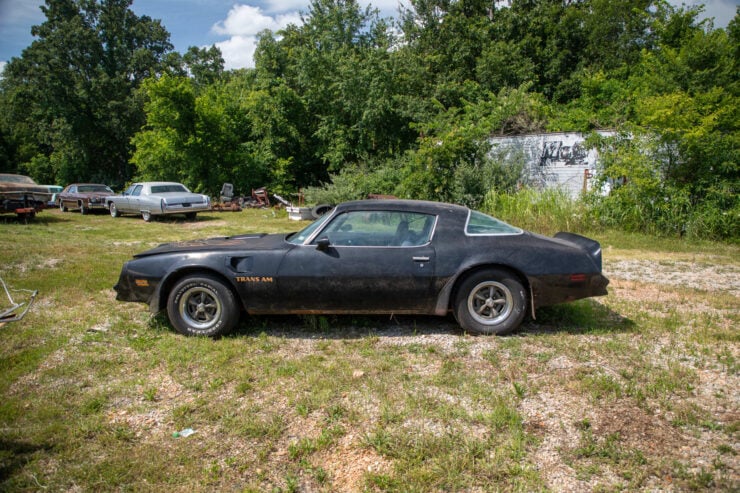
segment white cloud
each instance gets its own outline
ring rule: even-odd
[[[301,24],[299,12],[287,12],[274,15],[267,15],[257,6],[237,4],[233,6],[227,15],[226,19],[213,25],[212,32],[219,35],[229,36],[228,40],[215,43],[221,51],[225,62],[225,69],[248,68],[254,67],[253,55],[256,48],[257,35],[263,30],[277,31],[286,27],[290,24]]]
[[[5,67],[7,63],[8,62],[2,61],[0,61],[0,76],[1,78],[4,71]]]
[[[734,17],[738,6],[738,0],[709,0],[705,2],[705,8],[704,12],[707,17],[714,17],[714,28],[725,28]]]
[[[217,34],[233,36],[253,36],[265,29],[276,31],[285,27],[291,23],[300,23],[300,16],[294,12],[273,16],[265,15],[260,7],[248,5],[235,5],[229,12],[225,20],[217,23],[213,26],[212,31]]]
[[[276,13],[307,11],[310,4],[310,0],[265,0],[264,4],[267,12]]]
[[[256,47],[256,36],[233,36],[226,41],[215,43],[220,50],[224,59],[224,65],[227,70],[243,68],[254,68],[254,62],[253,58]]]
[[[714,18],[713,24],[714,28],[726,28],[729,23],[734,17],[740,1],[736,0],[669,0],[669,3],[675,7],[704,5],[703,11],[698,20],[709,18]]]

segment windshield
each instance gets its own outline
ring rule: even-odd
[[[321,227],[331,214],[326,214],[321,217],[298,232],[288,236],[287,241],[294,244],[303,244],[315,231]]]
[[[114,193],[108,186],[102,185],[83,185],[78,188],[78,192],[97,192]]]

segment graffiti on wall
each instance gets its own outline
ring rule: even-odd
[[[550,142],[543,142],[543,146],[541,156],[539,162],[539,166],[556,166],[560,165],[569,166],[589,166],[587,161],[588,153],[580,141],[572,145],[566,145],[561,141],[552,141]]]
[[[513,161],[524,159],[530,184],[547,188],[561,188],[575,197],[589,187],[589,181],[594,175],[597,167],[598,155],[595,149],[590,149],[585,146],[585,135],[573,132],[561,132],[490,138],[491,143],[495,152]],[[599,131],[600,135],[613,135],[613,132]]]

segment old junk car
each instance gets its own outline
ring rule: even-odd
[[[106,202],[106,198],[115,195],[112,189],[105,184],[85,183],[75,183],[67,186],[58,194],[56,199],[59,209],[63,212],[76,209],[83,215],[95,210],[105,210],[109,207]]]
[[[192,220],[196,218],[198,212],[211,210],[210,198],[206,195],[193,193],[182,184],[171,182],[142,182],[132,184],[119,196],[107,196],[105,201],[112,217],[117,217],[123,214],[140,214],[145,221],[150,221],[154,215],[184,214],[186,218]]]
[[[31,178],[24,175],[0,173],[0,213],[14,213],[20,217],[29,218],[35,217],[36,213],[44,209],[49,201],[52,195],[46,187],[38,184]]]
[[[396,200],[368,200],[343,203],[299,232],[288,234],[248,234],[164,244],[139,254],[125,264],[115,287],[118,300],[147,303],[153,313],[166,309],[170,322],[178,332],[188,335],[220,336],[235,328],[242,311],[251,314],[431,314],[443,316],[451,312],[464,330],[488,334],[506,334],[518,328],[527,313],[534,314],[537,307],[606,294],[608,281],[601,273],[601,249],[598,242],[572,233],[558,233],[552,238],[528,232],[487,215],[461,206],[434,202]]]

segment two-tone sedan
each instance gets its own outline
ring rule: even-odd
[[[211,210],[210,198],[206,195],[193,193],[183,184],[172,182],[142,182],[133,184],[126,189],[121,196],[108,196],[105,201],[112,217],[118,217],[123,214],[132,214],[141,215],[145,222],[151,221],[152,217],[160,215],[179,214],[184,214],[187,219],[194,220],[198,213]]]
[[[559,233],[552,238],[524,231],[485,214],[461,206],[434,202],[394,200],[369,200],[343,203],[296,234],[249,234],[165,244],[139,254],[125,264],[115,288],[118,300],[147,303],[153,313],[166,309],[172,326],[182,334],[216,336],[226,334],[237,325],[241,312],[254,314],[429,314],[443,316],[451,312],[466,331],[489,334],[506,334],[518,328],[527,313],[534,315],[538,307],[606,294],[608,281],[601,273],[601,249],[598,242],[572,233]]]
[[[75,183],[69,185],[56,195],[56,202],[61,212],[66,212],[70,210],[79,210],[81,214],[86,214],[95,210],[107,210],[106,198],[114,195],[113,190],[105,184],[87,183]]]

